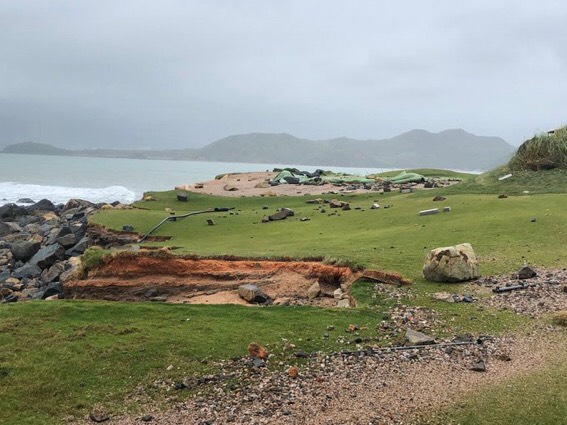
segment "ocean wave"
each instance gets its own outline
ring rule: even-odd
[[[70,199],[84,199],[95,203],[119,201],[122,203],[131,203],[140,198],[141,194],[122,186],[112,186],[100,188],[70,187],[27,184],[12,182],[0,182],[0,205],[11,203],[17,203],[18,199],[29,198],[36,202],[42,199],[46,198],[55,203],[65,203]]]

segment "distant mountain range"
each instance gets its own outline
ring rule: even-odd
[[[361,140],[346,138],[339,138],[327,140],[313,140],[298,138],[289,134],[255,133],[229,136],[197,149],[157,150],[122,150],[106,149],[68,150],[41,143],[28,142],[15,144],[6,147],[2,153],[120,158],[213,161],[226,162],[291,164],[322,166],[365,167],[382,168],[445,168],[467,170],[486,170],[507,162],[516,149],[500,138],[474,135],[460,129],[452,129],[433,134],[424,130],[413,130],[389,139],[375,140]]]

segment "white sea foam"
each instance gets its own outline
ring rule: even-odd
[[[142,195],[122,186],[112,186],[101,188],[67,187],[16,183],[17,182],[0,182],[0,206],[9,203],[15,203],[22,198],[29,198],[36,202],[42,199],[46,198],[55,203],[65,203],[70,199],[74,198],[87,200],[95,203],[119,201],[123,203],[132,203]]]

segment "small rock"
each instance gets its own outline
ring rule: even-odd
[[[149,422],[153,420],[154,418],[153,416],[148,414],[149,415],[145,415],[141,417],[141,420],[144,422]]]
[[[103,412],[91,412],[89,415],[89,419],[94,422],[99,423],[101,423],[110,420],[110,419],[109,415]]]
[[[292,378],[294,378],[294,379],[298,377],[299,371],[297,367],[296,366],[292,366],[288,371],[288,375]]]
[[[471,367],[471,370],[478,372],[485,372],[486,370],[485,362],[482,360],[481,360],[477,362]]]
[[[268,352],[264,347],[257,343],[253,342],[248,345],[248,350],[249,356],[253,358],[266,359],[268,356]]]
[[[446,197],[445,197],[438,195],[433,198],[434,203],[435,202],[438,201],[442,201],[446,200]]]
[[[435,340],[434,338],[409,328],[406,331],[405,336],[406,340],[412,345],[427,345],[434,344]]]
[[[307,295],[309,299],[313,299],[317,297],[321,294],[321,288],[319,283],[318,282],[314,282],[308,290],[307,293]]]
[[[537,273],[529,266],[523,266],[518,272],[518,279],[528,279],[533,278],[537,276]]]

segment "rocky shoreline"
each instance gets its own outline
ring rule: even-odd
[[[57,299],[63,297],[62,283],[80,273],[80,257],[96,238],[89,232],[88,216],[101,209],[128,207],[116,202],[109,204],[96,204],[83,200],[71,199],[65,204],[54,205],[51,201],[44,199],[31,205],[23,206],[8,203],[0,208],[0,302],[5,303],[27,300]]]

